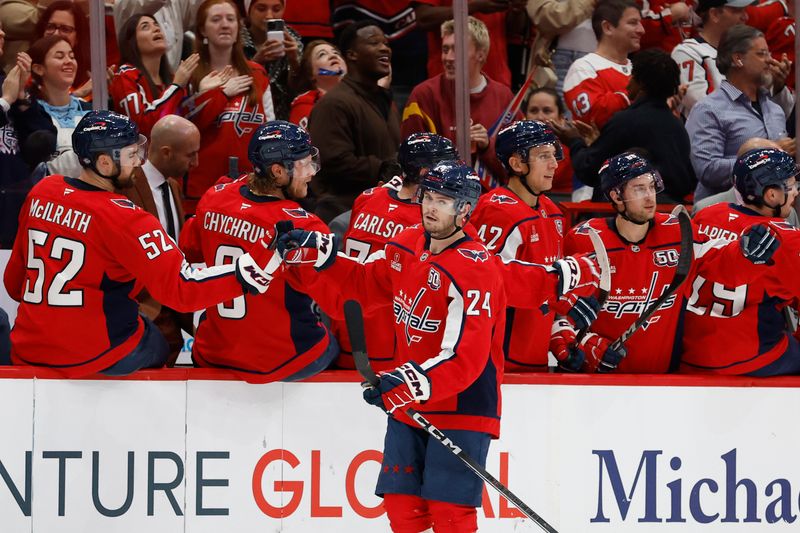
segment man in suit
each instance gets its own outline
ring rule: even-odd
[[[179,181],[192,168],[197,167],[201,133],[193,123],[176,115],[166,115],[157,122],[152,129],[147,161],[133,172],[133,186],[120,192],[136,204],[157,217],[170,236],[177,243],[184,220]],[[170,349],[167,365],[172,367],[183,345],[182,329],[192,333],[192,314],[182,314],[161,305],[145,290],[136,297],[140,304],[140,311],[154,321],[168,342]]]

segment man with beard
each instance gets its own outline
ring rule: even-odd
[[[375,492],[383,498],[392,531],[476,531],[483,482],[405,414],[404,406],[412,404],[481,465],[485,465],[490,439],[499,437],[503,367],[503,343],[506,301],[526,299],[531,307],[547,302],[566,301],[595,292],[599,275],[595,261],[585,255],[556,261],[552,267],[520,262],[501,263],[481,244],[463,231],[481,191],[478,176],[464,162],[442,161],[422,177],[418,191],[423,224],[402,231],[365,264],[331,251],[330,236],[295,229],[279,237],[277,246],[287,264],[314,263],[320,283],[340,299],[357,298],[368,314],[381,306],[393,305],[399,361],[408,361],[396,369],[381,374],[379,384],[364,391],[364,400],[390,414],[386,432],[383,463]],[[334,309],[324,311],[341,315],[341,302]],[[504,288],[507,279],[515,284]]]
[[[327,223],[340,214],[352,208],[355,198],[366,189],[377,185],[387,164],[394,160],[400,140],[400,117],[390,92],[378,85],[377,81],[391,73],[391,50],[384,32],[371,21],[359,21],[345,28],[340,39],[340,49],[347,65],[347,73],[340,83],[332,89],[314,106],[309,121],[309,132],[319,148],[322,168],[312,182],[313,190],[318,196],[315,212]]]
[[[33,187],[22,209],[17,237],[3,280],[9,295],[21,303],[11,336],[13,364],[50,367],[67,377],[82,377],[98,372],[121,376],[141,368],[162,366],[169,350],[163,337],[148,318],[139,316],[137,302],[131,297],[145,288],[160,302],[182,312],[198,310],[241,295],[243,291],[265,293],[280,262],[263,239],[253,244],[252,253],[243,254],[231,264],[200,270],[191,268],[157,219],[114,190],[130,187],[132,172],[143,162],[145,141],[129,118],[109,111],[91,111],[75,127],[71,143],[83,169],[77,179],[52,174]]]
[[[726,77],[717,89],[694,106],[687,119],[686,128],[690,136],[692,148],[691,159],[698,181],[695,193],[695,201],[731,188],[733,184],[731,178],[737,152],[745,141],[753,137],[760,137],[776,141],[782,149],[794,156],[795,141],[787,136],[785,114],[781,107],[770,99],[768,88],[772,85],[772,73],[776,62],[771,56],[767,43],[762,32],[746,25],[736,25],[727,30],[720,41],[716,62],[719,72]]]

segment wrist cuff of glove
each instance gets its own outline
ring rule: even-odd
[[[410,361],[397,368],[397,371],[401,376],[405,382],[414,400],[421,402],[430,399],[431,387],[430,381],[425,372],[417,363]]]

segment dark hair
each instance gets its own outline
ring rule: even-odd
[[[158,89],[151,76],[143,64],[136,37],[136,32],[139,21],[144,17],[149,18],[157,23],[152,15],[144,13],[137,13],[126,21],[119,33],[118,44],[122,63],[129,64],[137,68],[144,76],[153,94],[158,94]],[[169,67],[165,52],[161,58],[159,64],[159,75],[165,86],[172,82],[173,75]]]
[[[241,24],[238,14],[238,8],[233,0],[205,0],[196,8],[195,43],[195,50],[200,56],[200,61],[191,78],[195,91],[199,86],[199,82],[211,71],[209,47],[203,41],[205,37],[202,32],[203,27],[207,19],[209,10],[212,6],[220,4],[230,4],[237,13],[237,24]],[[231,57],[231,64],[239,75],[254,75],[243,51],[240,27],[236,33],[236,41],[233,46]],[[261,96],[268,87],[261,86],[255,79],[248,94],[249,100],[254,103],[260,102]]]
[[[649,97],[665,100],[677,93],[680,82],[680,70],[676,62],[662,49],[651,48],[636,53],[632,58],[632,76]]]
[[[291,82],[292,87],[298,94],[303,93],[316,88],[316,82],[314,78],[313,68],[312,64],[313,60],[312,54],[317,47],[321,45],[329,45],[334,46],[330,42],[321,39],[317,39],[308,43],[304,48],[301,58],[298,70],[293,75]]]
[[[72,14],[75,24],[75,44],[73,51],[77,64],[76,77],[72,87],[79,87],[89,80],[88,71],[91,67],[90,48],[90,36],[87,16],[74,1],[60,0],[52,3],[43,11],[36,25],[35,32],[35,41],[45,36],[45,29],[55,11],[66,11]]]
[[[339,36],[338,47],[345,61],[347,61],[346,53],[354,46],[357,39],[357,32],[363,28],[373,26],[380,28],[380,27],[374,20],[364,19],[346,25]]]
[[[762,32],[750,26],[742,24],[738,24],[733,26],[724,32],[720,39],[716,61],[717,68],[721,74],[727,75],[733,64],[733,54],[745,54],[751,49],[753,39],[765,36]]]
[[[538,87],[540,88],[535,88],[529,92],[522,107],[524,115],[527,111],[528,105],[532,97],[540,93],[548,94],[554,98],[560,116],[564,117],[567,111],[565,104],[562,98],[555,89],[548,87]]]
[[[635,0],[600,0],[595,7],[591,20],[592,28],[598,41],[599,41],[603,35],[602,22],[607,21],[614,27],[618,26],[624,12],[629,8],[635,8],[638,12],[640,9]]]
[[[44,65],[46,55],[55,45],[62,41],[69,44],[68,40],[60,35],[55,34],[49,36],[43,37],[35,41],[28,50],[27,52],[31,58],[32,65]],[[30,93],[32,97],[38,100],[43,100],[47,98],[44,92],[44,85],[43,78],[32,70],[31,75]]]

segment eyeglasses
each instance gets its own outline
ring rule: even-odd
[[[70,35],[76,32],[76,28],[68,25],[64,25],[49,23],[45,27],[45,34],[49,34],[60,33],[66,35]]]

